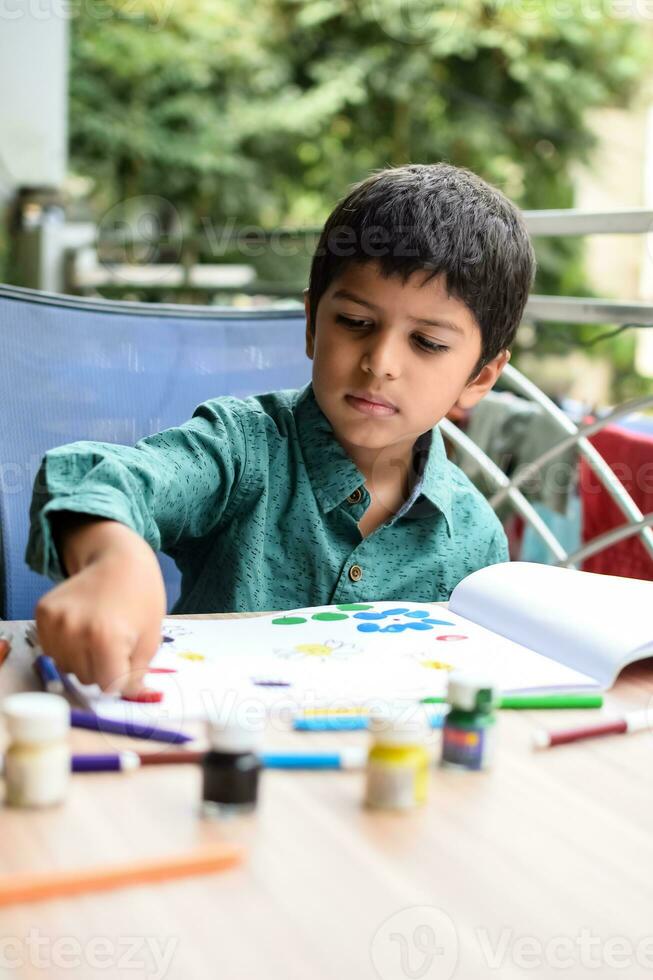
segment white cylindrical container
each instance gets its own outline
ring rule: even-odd
[[[6,787],[6,804],[19,807],[46,807],[62,802],[65,797],[70,778],[71,760],[68,738],[70,723],[70,709],[67,701],[57,694],[30,692],[11,695],[4,700],[2,708],[10,743],[5,755],[4,768]]]

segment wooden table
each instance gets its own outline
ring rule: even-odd
[[[362,772],[265,772],[258,814],[222,823],[199,820],[200,773],[195,767],[152,767],[130,774],[77,775],[65,806],[50,811],[0,810],[0,858],[3,871],[77,867],[176,852],[224,839],[245,843],[249,855],[243,866],[213,876],[0,910],[0,977],[151,978],[174,980],[340,980],[448,978],[649,977],[653,966],[653,735],[617,736],[536,753],[529,744],[535,727],[568,725],[591,716],[583,712],[506,712],[501,713],[495,769],[485,774],[433,770],[428,806],[409,815],[372,813],[361,807],[364,781]],[[648,707],[653,693],[651,666],[628,669],[606,700],[610,709]],[[365,733],[313,734],[273,731],[266,748],[363,744]],[[26,651],[18,641],[0,674],[0,694],[35,686]],[[75,750],[132,747],[128,740],[74,730]]]

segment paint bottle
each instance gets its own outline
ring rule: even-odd
[[[474,770],[488,769],[492,762],[496,732],[496,717],[494,709],[499,701],[496,691],[489,679],[454,671],[449,678],[447,696],[450,709],[444,721],[442,741],[442,765],[446,767]]]
[[[372,745],[368,755],[365,803],[369,808],[380,809],[408,810],[425,802],[427,796],[429,757],[426,745],[430,731],[424,710],[412,705],[372,713],[368,726],[372,739]]]
[[[7,805],[21,807],[48,807],[62,802],[66,794],[70,778],[71,762],[68,736],[70,725],[70,708],[64,697],[50,693],[29,692],[11,695],[4,700],[2,708],[10,744],[5,754],[4,771]]]
[[[202,804],[201,811],[203,816],[218,817],[247,813],[255,809],[257,800],[259,776],[262,766],[258,751],[260,736],[259,732],[239,724],[235,719],[223,722],[208,722],[209,749],[203,758],[202,766],[203,776]]]

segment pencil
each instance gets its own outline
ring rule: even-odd
[[[25,873],[0,875],[0,906],[60,898],[89,892],[156,883],[171,879],[211,873],[231,867],[244,859],[244,849],[227,842],[188,853],[121,864],[45,873]]]
[[[588,725],[570,729],[558,730],[551,732],[543,730],[535,733],[533,743],[535,748],[547,748],[611,734],[629,734],[651,728],[653,724],[653,716],[649,710],[626,713],[623,718],[608,719],[593,725]]]
[[[138,753],[141,766],[146,765],[189,764],[199,764],[207,751],[195,750],[174,750],[169,751]]]

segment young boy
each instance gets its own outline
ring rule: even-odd
[[[274,610],[366,600],[446,600],[459,580],[476,569],[508,558],[505,534],[487,502],[446,455],[437,424],[452,408],[471,409],[494,385],[507,361],[532,280],[535,258],[518,211],[502,194],[468,171],[440,164],[407,166],[378,172],[353,189],[328,218],[313,261],[306,298],[306,353],[313,362],[312,383],[299,391],[282,391],[240,399],[224,396],[201,405],[189,422],[140,441],[135,448],[85,442],[48,452],[36,481],[27,559],[35,570],[64,581],[40,600],[35,614],[42,643],[63,669],[111,690],[135,689],[158,645],[166,595],[154,549],[172,554],[182,572],[182,591],[175,612]]]

